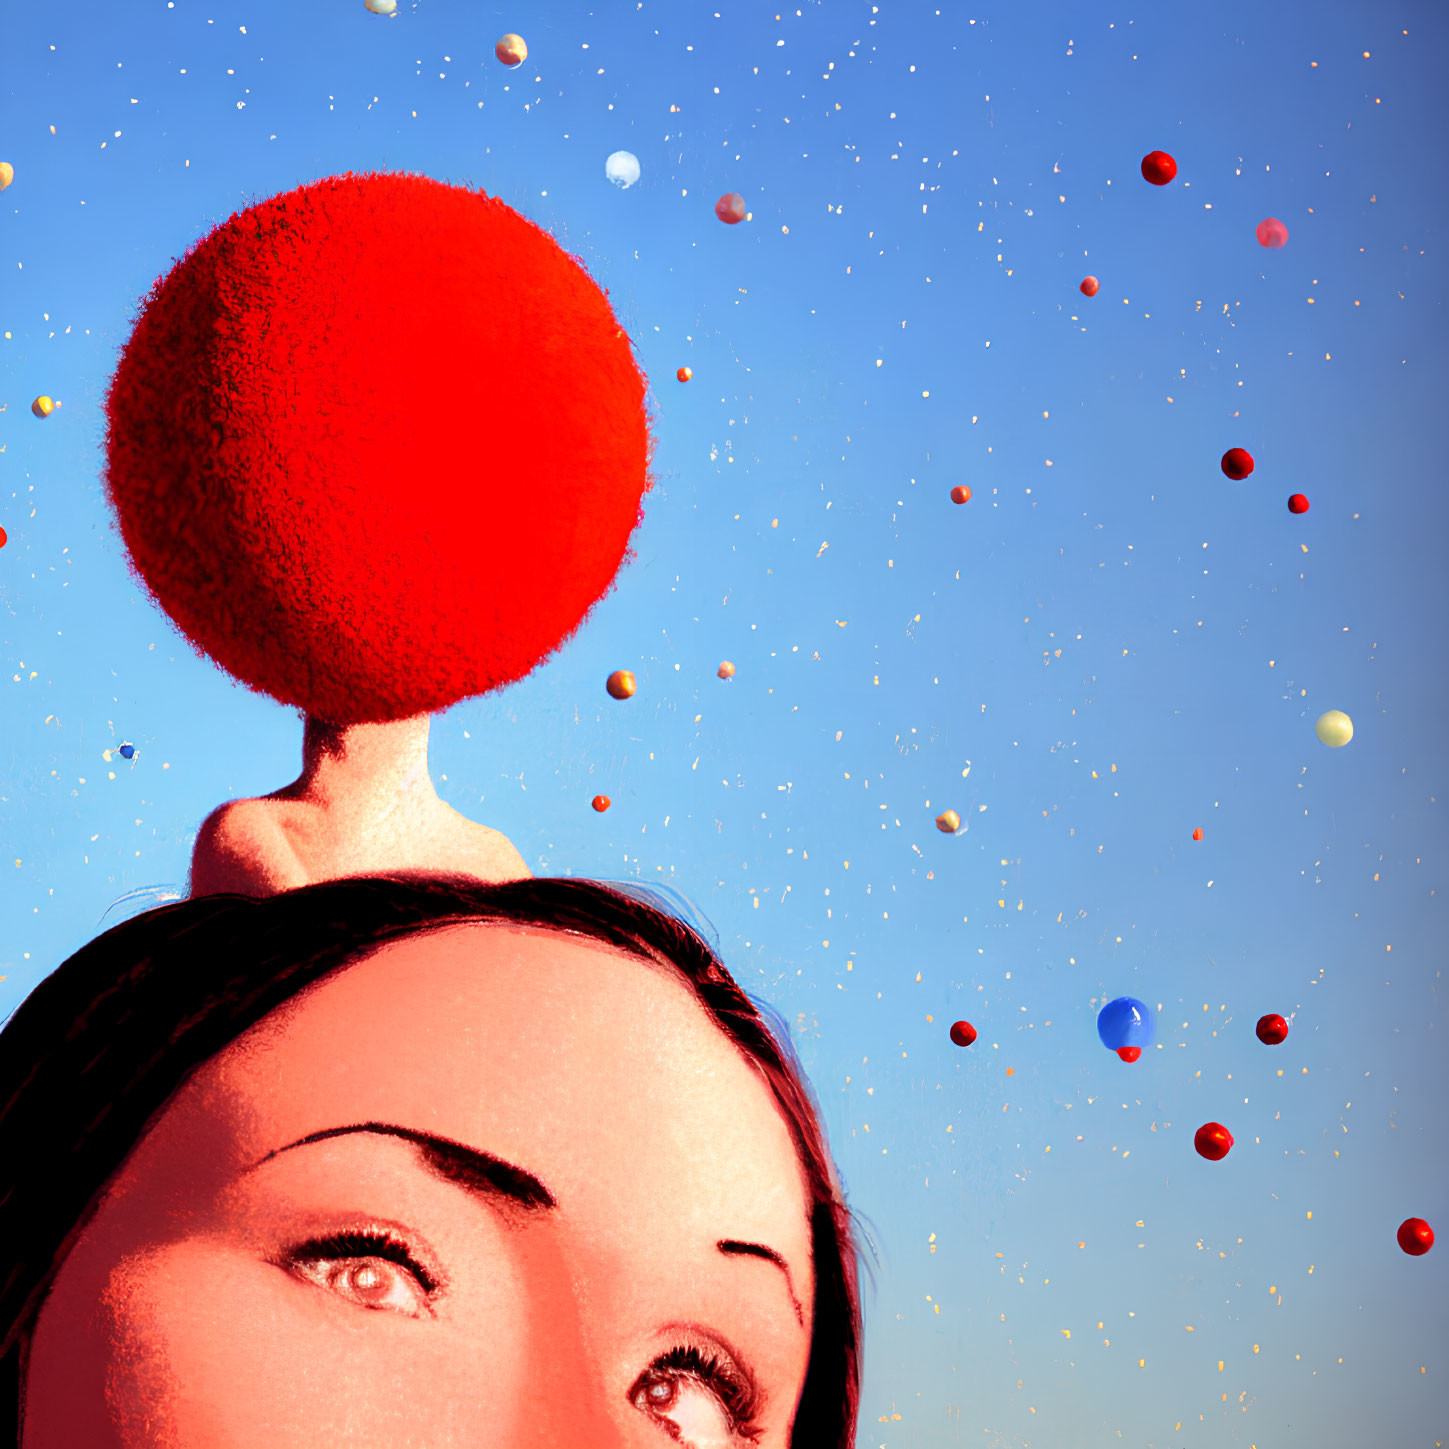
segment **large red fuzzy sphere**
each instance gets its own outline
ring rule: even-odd
[[[346,173],[249,206],[212,230],[150,290],[108,392],[107,487],[136,572],[191,642],[248,685],[331,723],[379,722],[426,713],[521,678],[570,636],[613,581],[641,512],[652,452],[643,374],[603,292],[548,234],[495,197],[412,174]]]

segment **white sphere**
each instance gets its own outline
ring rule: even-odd
[[[396,9],[396,0],[364,0],[366,8],[372,13],[382,15],[392,15]]]
[[[624,190],[639,180],[640,173],[640,164],[636,156],[629,152],[621,150],[613,153],[606,159],[605,167],[606,177]]]
[[[1339,748],[1349,743],[1353,735],[1353,725],[1349,716],[1341,710],[1331,710],[1319,717],[1315,726],[1317,735],[1321,742],[1332,748]]]

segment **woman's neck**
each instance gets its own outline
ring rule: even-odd
[[[302,774],[281,795],[293,799],[302,799],[330,808],[371,812],[393,805],[401,794],[420,804],[438,799],[428,771],[429,714],[393,722],[338,725],[307,717],[304,730]]]

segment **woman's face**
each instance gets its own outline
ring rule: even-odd
[[[64,1264],[38,1321],[27,1366],[24,1449],[149,1445],[172,1449],[420,1449],[485,1445],[503,1449],[784,1448],[807,1367],[814,1288],[804,1181],[788,1131],[764,1084],[676,978],[609,948],[548,932],[468,924],[388,946],[267,1019],[198,1072],[154,1124]]]

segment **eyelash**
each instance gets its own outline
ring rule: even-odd
[[[374,1231],[346,1231],[307,1241],[291,1250],[288,1256],[291,1261],[300,1263],[324,1260],[347,1260],[373,1257],[394,1263],[408,1270],[430,1298],[439,1286],[438,1281],[412,1254],[405,1242],[390,1233]]]
[[[644,1375],[670,1370],[678,1376],[696,1378],[710,1388],[722,1405],[733,1432],[748,1440],[757,1440],[760,1431],[756,1419],[759,1407],[757,1393],[752,1384],[733,1366],[709,1350],[692,1344],[680,1344],[657,1358]]]
[[[734,1367],[709,1350],[694,1344],[679,1344],[654,1360],[644,1376],[663,1371],[695,1378],[711,1389],[723,1407],[733,1432],[752,1442],[758,1437],[758,1395],[751,1382]],[[287,1256],[293,1263],[371,1258],[392,1262],[410,1271],[429,1298],[438,1290],[438,1280],[415,1258],[405,1242],[388,1232],[357,1230],[336,1233],[306,1241],[291,1250]]]

